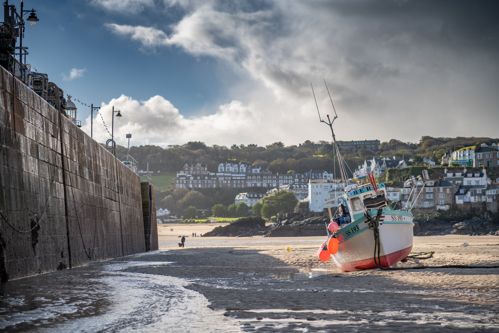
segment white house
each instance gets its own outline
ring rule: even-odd
[[[475,158],[475,154],[476,146],[467,146],[469,147],[464,147],[454,151],[451,153],[451,157],[449,161],[449,164],[454,165],[466,166],[470,167],[473,166]]]
[[[474,186],[487,187],[488,182],[487,177],[488,179],[485,168],[481,171],[469,172],[465,172],[463,175],[463,181],[462,185],[465,186]]]
[[[301,201],[307,198],[308,196],[308,186],[304,184],[292,184],[288,185],[283,185],[284,189],[289,191],[293,193],[295,196],[297,200]]]
[[[249,193],[243,192],[245,193],[240,193],[236,195],[235,200],[235,204],[237,205],[241,203],[245,204],[249,207],[251,207],[257,203],[257,202],[263,198],[263,194],[257,193]]]
[[[457,205],[470,204],[477,203],[486,202],[487,198],[486,196],[486,192],[485,188],[468,188],[462,187],[458,189],[458,191],[455,196],[455,200]]]
[[[158,209],[157,209],[156,213],[157,217],[161,217],[165,216],[170,215],[170,211],[166,208],[162,209],[164,208],[160,208]]]
[[[235,163],[228,162],[224,163],[221,163],[218,165],[217,172],[218,175],[231,174],[246,174],[247,169],[249,168],[247,164],[243,163]]]
[[[298,201],[302,201],[308,198],[308,185],[302,184],[296,184],[292,183],[294,184],[280,185],[278,189],[277,187],[269,190],[266,193],[266,195],[271,195],[276,193],[279,191],[287,191],[293,193],[295,197]]]
[[[423,159],[423,163],[431,167],[434,167],[436,164],[436,162],[429,158],[425,157]]]
[[[317,179],[315,180],[311,179],[308,184],[308,194],[309,210],[312,212],[322,212],[326,207],[330,206],[331,200],[334,207],[338,205],[338,204],[336,199],[340,197],[343,192],[344,185],[341,183],[331,181],[323,179]]]
[[[373,173],[375,177],[379,177],[385,170],[390,169],[404,169],[408,167],[406,162],[402,159],[403,160],[397,160],[394,156],[393,159],[389,158],[385,158],[378,159],[373,157],[371,160],[365,160],[363,164],[358,166],[358,168],[353,172],[354,177],[358,178],[362,178],[367,177],[368,173]]]

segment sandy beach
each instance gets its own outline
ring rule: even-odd
[[[413,254],[434,251],[430,259],[411,259],[397,266],[397,270],[375,270],[345,273],[339,272],[332,263],[319,263],[314,254],[324,237],[267,238],[261,237],[194,237],[210,230],[219,224],[173,225],[159,225],[160,251],[91,264],[83,267],[8,282],[0,302],[0,331],[80,332],[287,332],[357,332],[361,331],[460,332],[499,332],[499,267],[499,236],[431,236],[415,238]],[[489,268],[431,268],[446,265],[481,265]],[[186,248],[179,248],[177,244],[181,235],[187,236]],[[413,269],[423,265],[428,268]]]
[[[396,266],[401,270],[376,270],[342,273],[336,268],[332,262],[322,263],[318,261],[315,254],[324,237],[287,237],[283,238],[241,237],[234,238],[214,237],[206,238],[188,237],[186,251],[193,255],[213,256],[231,263],[234,271],[238,272],[248,267],[255,267],[272,272],[278,281],[287,281],[291,289],[299,290],[304,285],[316,285],[317,289],[324,288],[324,293],[336,288],[345,288],[355,295],[359,292],[359,296],[348,298],[357,300],[359,306],[369,298],[364,295],[371,293],[382,295],[380,299],[387,299],[396,304],[411,294],[410,305],[416,307],[428,300],[451,302],[453,306],[440,306],[442,311],[461,306],[486,306],[491,316],[483,319],[490,324],[490,328],[499,329],[497,318],[491,314],[498,312],[499,280],[499,268],[430,268],[434,266],[459,265],[484,266],[499,266],[499,238],[494,236],[474,236],[448,235],[438,236],[415,237],[414,241],[413,254],[421,254],[423,258],[428,252],[433,252],[432,257],[427,259],[411,259]],[[189,235],[186,231],[201,233],[207,232],[210,226],[184,225],[171,226],[166,233],[164,227],[160,228],[160,246],[164,249],[175,249],[175,231]],[[276,298],[266,302],[263,296],[258,303],[259,307],[269,310],[281,307],[284,302],[291,308],[296,307],[300,308],[299,304],[317,304],[317,297],[311,294],[308,300],[305,295],[301,295],[298,304],[290,304]],[[216,294],[219,298],[209,300],[223,308],[230,308],[230,304],[234,305],[230,298]],[[324,300],[318,307],[324,309],[338,309],[336,301],[329,304]],[[407,311],[394,308],[388,304],[382,311]],[[203,287],[193,287],[209,295],[205,282]],[[451,325],[452,320],[443,319],[442,326]],[[489,327],[485,323],[478,325],[476,329]],[[240,308],[246,302],[242,301],[235,308]],[[212,247],[207,254],[203,248]],[[412,269],[421,266],[428,266],[424,269]],[[216,274],[217,268],[213,268],[213,274]],[[351,311],[355,312],[353,304]]]

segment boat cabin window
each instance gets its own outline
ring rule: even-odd
[[[346,223],[352,222],[346,206],[342,204],[340,204],[337,209],[336,212],[335,216],[334,221],[338,223],[340,226]]]
[[[337,209],[335,213],[336,216],[348,216],[349,214],[348,207],[346,205],[342,204],[340,204]]]
[[[367,209],[376,209],[381,208],[387,206],[387,202],[384,194],[380,194],[375,197],[366,198],[364,201],[364,205],[366,208]]]
[[[351,199],[351,203],[352,209],[354,212],[358,211],[363,210],[363,206],[361,201],[360,198],[356,197]]]

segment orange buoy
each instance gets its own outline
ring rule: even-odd
[[[339,241],[337,238],[333,237],[332,237],[328,240],[327,247],[330,254],[334,254],[338,252],[339,246]]]
[[[328,261],[330,258],[331,254],[328,249],[326,243],[327,242],[324,242],[317,253],[318,256],[320,261],[323,262]]]

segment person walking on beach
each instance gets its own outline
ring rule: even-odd
[[[182,235],[180,242],[178,245],[180,246],[178,247],[183,247],[181,248],[185,247],[185,243],[186,237]]]

